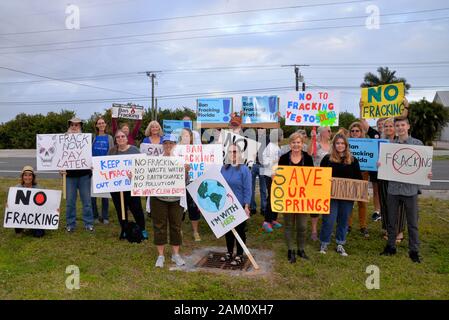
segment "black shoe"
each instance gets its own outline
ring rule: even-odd
[[[309,258],[306,254],[304,250],[298,250],[297,253],[298,256],[306,260],[309,260]]]
[[[120,240],[126,239],[126,234],[124,230],[122,230],[120,234],[119,239]]]
[[[250,212],[251,217],[252,216],[256,214],[257,212],[257,210],[255,209],[251,209]]]
[[[361,228],[360,231],[361,235],[365,238],[369,238],[369,234],[367,229],[365,228]]]
[[[288,250],[288,254],[287,254],[289,262],[291,260],[292,250]]]
[[[382,217],[381,216],[379,212],[375,211],[374,211],[372,215],[372,221],[376,222],[377,221],[381,220]]]
[[[347,235],[351,232],[352,228],[351,226],[348,226],[347,231]]]
[[[291,257],[290,255],[289,262],[292,263],[296,263],[296,255],[294,250],[291,251]]]
[[[409,254],[410,259],[414,262],[417,263],[421,263],[420,256],[419,258],[419,253],[416,251],[410,251]]]
[[[396,253],[397,252],[395,247],[392,247],[388,245],[384,248],[384,251],[380,253],[380,255],[391,256],[391,255],[395,255]]]

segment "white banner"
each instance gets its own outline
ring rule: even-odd
[[[5,210],[4,221],[4,228],[11,228],[40,229],[54,230],[58,229],[59,223],[59,210],[61,198],[61,190],[53,190],[29,188],[24,188],[10,187],[8,195],[7,206]]]
[[[210,165],[223,165],[223,146],[219,144],[211,144],[209,145],[176,145],[173,155],[182,157],[184,159],[185,163],[190,165],[189,176],[189,180],[193,181],[194,180],[199,177],[208,169]]]
[[[221,166],[216,166],[206,172],[200,177],[188,185],[187,189],[210,227],[218,239],[229,231],[248,219],[248,218],[243,208],[220,172]]]
[[[92,165],[92,135],[89,133],[67,133],[63,134],[36,134],[36,152],[37,170],[40,171],[77,170],[86,169],[91,169]]]
[[[416,145],[389,143],[390,144],[382,143],[380,145],[380,150],[379,161],[381,164],[378,170],[378,178],[384,180],[401,182],[422,185],[430,185],[430,179],[428,179],[428,175],[431,171],[432,167],[433,147]]]
[[[113,104],[112,111],[112,118],[119,118],[136,120],[140,120],[143,118],[143,114],[144,110],[142,106],[130,106]]]
[[[94,194],[124,191],[131,191],[131,182],[128,176],[132,171],[133,160],[137,155],[131,154],[133,155],[114,155],[93,157],[93,166],[92,185]]]
[[[257,156],[257,152],[261,145],[261,143],[247,137],[236,134],[231,131],[227,130],[222,130],[221,137],[223,148],[223,157],[226,163],[228,147],[234,143],[239,146],[241,151],[242,151],[243,163],[250,167],[255,163]]]
[[[161,144],[157,144],[141,143],[140,146],[140,152],[149,156],[161,156],[163,153],[163,145]]]
[[[185,196],[185,169],[183,159],[179,157],[167,157],[163,156],[157,157],[149,157],[145,155],[140,155],[133,159],[133,172],[131,184],[132,184],[131,195],[134,196]]]

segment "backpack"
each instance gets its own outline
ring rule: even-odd
[[[142,242],[143,239],[142,232],[141,228],[134,222],[128,222],[125,228],[126,239],[131,243],[138,243]]]

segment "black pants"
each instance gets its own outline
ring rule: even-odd
[[[225,234],[226,241],[227,251],[232,254],[234,250],[234,245],[236,241],[237,243],[237,255],[243,255],[243,249],[239,242],[236,239],[232,231],[230,231]],[[244,244],[245,242],[246,244],[246,234],[245,230],[246,226],[246,221],[244,221],[244,222],[237,226],[235,229],[242,240]]]
[[[274,220],[277,220],[278,214],[277,212],[273,212],[271,208],[271,192],[272,178],[267,176],[264,176],[267,188],[267,207],[265,213],[265,221],[269,223],[270,223]]]
[[[388,201],[388,180],[378,180],[379,192],[379,199],[381,207],[381,213],[382,229],[387,230],[392,216],[388,213],[389,202]],[[405,206],[402,201],[399,205],[396,223],[396,233],[404,232],[406,223]]]
[[[136,224],[142,229],[140,230],[145,230],[145,222],[144,215],[141,203],[141,197],[131,197],[131,191],[123,191],[124,196],[125,220],[122,219],[121,205],[120,196],[120,192],[112,192],[111,195],[113,202],[117,212],[118,220],[120,224],[123,232],[125,229],[125,227],[128,221],[128,216],[127,211],[128,207],[133,215]]]

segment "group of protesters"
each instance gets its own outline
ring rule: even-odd
[[[282,222],[271,208],[271,186],[276,174],[276,166],[332,167],[332,177],[363,180],[370,180],[373,188],[373,201],[374,211],[371,217],[373,221],[380,221],[386,243],[381,255],[395,255],[396,245],[403,240],[405,227],[407,221],[409,244],[409,256],[413,262],[420,262],[419,249],[417,196],[420,192],[419,185],[377,179],[377,172],[365,172],[360,170],[359,162],[350,152],[348,138],[382,138],[394,143],[422,145],[422,142],[409,136],[410,125],[407,118],[408,104],[404,99],[405,108],[402,116],[394,118],[379,119],[375,130],[363,119],[350,124],[349,130],[341,128],[333,134],[329,127],[320,127],[312,132],[309,140],[305,130],[298,130],[289,136],[287,145],[281,146],[283,135],[281,129],[257,129],[256,139],[261,143],[255,162],[248,166],[242,161],[244,152],[238,144],[230,143],[221,172],[249,218],[257,213],[256,182],[258,178],[260,213],[265,217],[261,229],[268,234],[283,227],[287,248],[287,258],[290,263],[295,263],[297,258],[309,259],[305,249],[309,216],[311,221],[311,241],[319,241],[319,253],[327,254],[335,224],[336,252],[342,256],[348,255],[344,247],[353,225],[352,216],[354,201],[334,199],[330,200],[330,214],[321,214],[321,228],[318,232],[319,214],[284,213]],[[200,212],[190,195],[186,193],[186,197],[162,196],[149,197],[147,207],[153,228],[153,239],[158,255],[155,266],[163,268],[165,261],[164,248],[168,243],[172,249],[171,261],[180,267],[186,263],[179,253],[182,242],[182,222],[187,212],[191,222],[194,241],[201,241],[199,230]],[[66,231],[70,233],[76,229],[76,204],[78,190],[82,206],[82,218],[85,230],[94,232],[94,222],[109,224],[109,198],[101,198],[101,211],[97,203],[97,198],[91,196],[91,169],[60,172],[66,175]],[[127,123],[118,124],[117,118],[112,119],[112,136],[108,132],[108,123],[100,116],[95,122],[95,133],[92,144],[92,156],[121,155],[137,154],[141,151],[135,146],[142,120],[136,120],[133,126]],[[151,121],[146,128],[143,143],[162,144],[163,156],[172,156],[176,144],[221,143],[221,135],[212,135],[212,140],[202,139],[199,132],[186,128],[182,129],[179,135],[165,134],[157,121]],[[149,238],[145,216],[140,197],[132,197],[130,191],[125,191],[122,199],[119,191],[110,193],[121,229],[119,239],[125,239],[129,230],[128,211],[132,214],[144,240]],[[244,250],[231,231],[225,235],[227,250],[222,260],[237,266],[245,261]],[[360,236],[369,238],[367,226],[367,202],[357,202]],[[30,165],[22,169],[20,187],[37,187],[35,171]],[[229,125],[231,132],[243,135],[241,115],[236,113],[231,118]],[[75,117],[68,121],[68,133],[82,133],[83,122]],[[247,225],[244,221],[234,229],[245,243]],[[190,183],[188,172],[190,168],[186,163],[186,186]],[[32,234],[41,237],[45,231],[36,229]],[[122,218],[122,200],[125,208],[125,216]],[[17,234],[23,230],[16,229]],[[187,117],[181,120],[191,120]]]

